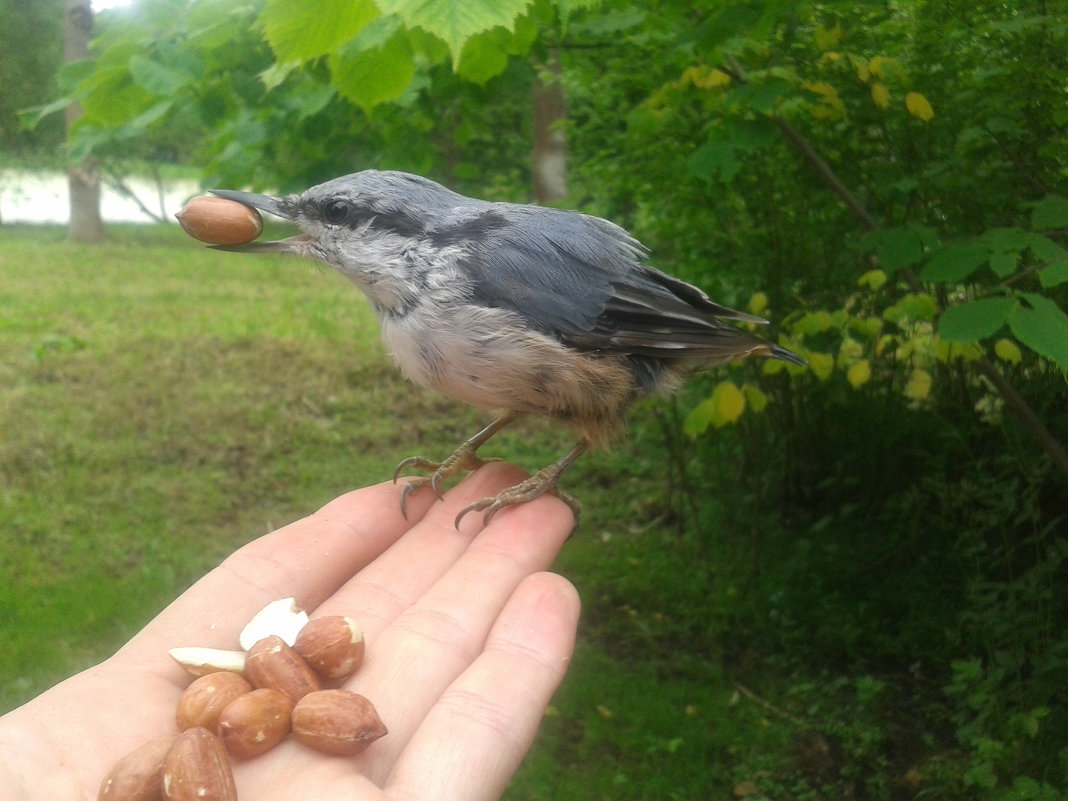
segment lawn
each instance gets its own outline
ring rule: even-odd
[[[175,227],[115,227],[106,246],[68,244],[59,228],[3,227],[0,234],[0,605],[5,641],[0,653],[0,712],[19,704],[60,679],[105,657],[187,586],[237,546],[313,510],[342,491],[388,478],[398,460],[413,453],[443,454],[480,425],[484,416],[405,383],[381,349],[376,324],[361,296],[339,276],[294,260],[249,258],[211,252],[186,239]],[[585,456],[564,482],[585,504],[584,523],[555,566],[578,586],[585,606],[575,666],[549,711],[536,747],[509,791],[509,799],[723,798],[784,746],[789,734],[726,678],[709,621],[730,603],[730,590],[717,588],[698,542],[670,527],[668,472],[657,421],[664,407],[648,404],[635,410],[635,437],[612,452]],[[568,447],[571,434],[532,419],[495,439],[492,452],[534,470]]]

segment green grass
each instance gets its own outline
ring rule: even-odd
[[[0,527],[0,603],[5,641],[0,653],[0,709],[12,708],[60,679],[107,656],[179,592],[238,545],[306,513],[341,492],[388,477],[399,459],[414,452],[443,453],[479,426],[483,415],[404,382],[382,351],[375,322],[360,294],[338,276],[295,261],[236,257],[199,248],[173,227],[112,227],[110,243],[96,247],[68,244],[59,228],[0,228]],[[611,453],[591,454],[578,464],[566,483],[583,501],[587,516],[556,567],[578,584],[586,609],[576,665],[550,712],[538,746],[510,791],[509,798],[670,798],[730,786],[730,769],[713,765],[726,753],[725,720],[753,727],[752,712],[731,704],[731,689],[706,643],[695,643],[692,656],[667,659],[662,645],[678,635],[665,621],[672,610],[645,607],[661,581],[678,582],[679,541],[651,523],[665,514],[663,462],[656,437],[640,436]],[[493,452],[534,469],[565,449],[571,434],[534,420],[500,435]],[[675,677],[661,675],[670,662]]]

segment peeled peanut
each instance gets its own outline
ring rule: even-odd
[[[306,694],[294,707],[292,717],[292,733],[299,741],[312,748],[328,753],[342,755],[357,754],[388,732],[370,701],[362,695],[341,689],[331,689]]]
[[[176,713],[176,721],[179,731],[198,726],[214,731],[218,724],[220,714],[227,705],[240,696],[251,692],[253,688],[249,682],[239,675],[227,672],[215,672],[195,679],[185,690],[179,701]]]
[[[270,635],[253,645],[249,651],[246,661],[245,674],[254,687],[260,688],[265,687],[278,690],[286,694],[295,703],[307,693],[323,689],[318,676],[297,653],[277,635]]]
[[[239,635],[239,641],[242,648],[248,651],[260,640],[271,635],[277,635],[288,645],[293,646],[299,633],[309,620],[307,612],[298,607],[294,598],[290,597],[277,600],[267,604],[246,624]]]
[[[98,801],[160,801],[162,797],[162,780],[163,764],[167,753],[178,735],[170,734],[151,740],[120,759],[104,777],[99,790]]]
[[[237,801],[236,787],[228,755],[221,741],[216,735],[201,727],[186,729],[172,744],[164,760],[162,776],[163,798],[167,801]]]
[[[310,620],[300,631],[293,646],[295,651],[321,676],[328,679],[340,679],[351,675],[362,663],[364,652],[364,641],[361,630],[352,619],[342,616],[325,616]]]
[[[171,657],[189,673],[194,676],[201,676],[212,673],[223,671],[238,673],[243,672],[245,665],[246,655],[244,651],[226,650],[202,647],[179,647],[170,649],[169,653]]]
[[[218,733],[229,753],[237,758],[249,758],[267,751],[283,739],[289,731],[293,704],[289,697],[280,691],[261,687],[235,699],[221,711],[218,724]]]
[[[200,241],[217,245],[231,245],[251,242],[261,234],[263,229],[262,218],[257,210],[238,202],[218,197],[198,196],[191,199],[182,210],[177,213],[176,217],[187,234]]]

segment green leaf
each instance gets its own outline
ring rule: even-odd
[[[901,298],[896,305],[901,311],[904,317],[916,321],[930,321],[934,319],[938,310],[936,300],[928,293],[909,293]]]
[[[303,87],[296,93],[286,98],[287,106],[297,112],[298,118],[304,119],[321,111],[335,96],[337,92],[334,86],[329,84],[320,84],[310,81],[306,81]]]
[[[866,248],[874,250],[881,268],[889,272],[893,272],[916,264],[922,257],[924,252],[922,239],[915,230],[907,227],[881,229],[864,236],[863,244]]]
[[[329,63],[333,81],[341,95],[368,112],[376,105],[400,97],[411,82],[416,70],[412,51],[407,37],[396,18],[382,18],[371,25],[360,35],[343,47],[340,52],[330,58]],[[391,36],[381,37],[382,29],[392,29]],[[374,46],[364,47],[370,41]]]
[[[1068,251],[1060,245],[1044,235],[1032,234],[1029,244],[1033,254],[1041,261],[1048,262],[1061,259],[1068,255]]]
[[[920,276],[922,280],[949,283],[963,281],[988,260],[989,253],[986,248],[978,244],[962,242],[952,242],[943,246],[940,250],[933,254],[921,271]]]
[[[828,330],[833,326],[834,322],[830,313],[824,310],[805,313],[793,326],[794,331],[805,336],[814,336],[824,331]]]
[[[732,120],[727,131],[729,141],[738,149],[744,151],[758,151],[779,141],[780,135],[779,131],[769,118],[762,117],[754,120]]]
[[[1010,327],[1015,337],[1023,344],[1041,356],[1054,362],[1063,371],[1068,372],[1068,316],[1051,300],[1035,293],[1026,293],[1024,297],[1032,308],[1018,306],[1008,317]]]
[[[83,161],[94,152],[97,146],[110,142],[113,138],[110,130],[98,127],[86,122],[84,116],[72,130],[72,138],[69,144],[68,158],[73,162],[79,162]]]
[[[736,157],[734,147],[728,142],[721,140],[710,140],[696,150],[687,161],[687,167],[690,174],[696,177],[709,180],[716,176],[724,182],[730,181],[738,172],[741,168],[741,164]]]
[[[1007,252],[995,252],[990,254],[989,263],[992,271],[999,277],[1003,278],[1010,275],[1016,271],[1020,253],[1009,251]]]
[[[162,101],[150,107],[126,124],[121,130],[122,136],[140,136],[156,121],[161,118],[171,110],[175,101],[173,97]]]
[[[66,63],[60,68],[56,79],[61,93],[66,95],[74,94],[79,85],[93,74],[96,68],[96,63],[91,59],[85,59]]]
[[[124,65],[98,70],[89,80],[93,85],[93,91],[82,101],[86,119],[105,127],[116,127],[130,121],[158,102],[159,98],[134,82],[128,68]]]
[[[746,405],[756,413],[760,413],[764,411],[768,404],[769,400],[766,394],[757,386],[753,384],[746,383],[743,387],[743,391],[745,396]]]
[[[714,404],[712,398],[707,398],[692,409],[686,418],[683,424],[683,432],[689,437],[694,438],[704,433],[712,422]]]
[[[504,71],[508,63],[508,41],[510,37],[507,31],[501,28],[496,28],[473,36],[466,41],[456,68],[457,73],[466,79],[481,84]]]
[[[532,0],[378,0],[383,15],[398,14],[409,28],[421,28],[446,42],[454,63],[458,63],[465,44],[472,36],[500,25],[508,30],[513,30],[516,19],[530,6]]]
[[[279,62],[296,61],[307,61],[333,52],[360,33],[367,25],[379,16],[379,12],[372,0],[321,0],[313,3],[306,0],[269,0],[260,18],[265,30],[266,38]]]
[[[1050,288],[1058,285],[1068,280],[1068,255],[1048,265],[1040,270],[1038,274],[1041,285],[1045,288]]]
[[[61,98],[50,103],[19,110],[17,113],[20,121],[20,125],[23,129],[31,130],[37,126],[42,119],[52,114],[63,110],[72,102],[74,102],[72,98]]]
[[[140,55],[136,55],[130,58],[128,66],[131,75],[135,83],[142,88],[156,95],[171,96],[184,86],[193,80],[193,76],[188,73],[174,69]]]
[[[556,0],[555,4],[557,7],[561,20],[565,27],[570,18],[575,12],[586,8],[593,7],[600,4],[601,0]],[[627,13],[631,9],[620,9],[617,14],[614,9],[612,14],[602,15],[606,20]]]
[[[1029,246],[1032,234],[1022,229],[1013,227],[1003,227],[987,230],[979,239],[992,251],[996,253],[1021,252]]]
[[[1015,299],[1008,297],[996,297],[977,300],[949,308],[941,316],[938,323],[938,333],[945,340],[952,342],[971,342],[983,339],[996,333],[1004,324],[1010,311],[1017,305]]]
[[[268,91],[275,89],[279,86],[293,73],[302,65],[298,61],[282,62],[277,61],[269,67],[259,73],[258,77]]]
[[[776,77],[770,77],[763,81],[743,84],[733,91],[730,96],[731,102],[761,114],[771,112],[782,98],[790,94],[794,89],[794,85],[787,80]]]
[[[1052,194],[1047,196],[1036,205],[1032,213],[1032,228],[1044,231],[1068,227],[1068,198]]]
[[[867,286],[873,290],[877,290],[886,283],[887,277],[885,271],[878,269],[870,270],[863,274],[858,280],[858,285],[863,286]]]

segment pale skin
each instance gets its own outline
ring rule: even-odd
[[[239,798],[263,800],[324,797],[365,801],[477,801],[498,799],[532,742],[545,709],[570,663],[579,611],[578,596],[569,581],[546,571],[572,529],[571,511],[551,495],[501,512],[484,528],[480,514],[467,515],[458,531],[453,521],[461,508],[523,478],[515,467],[498,463],[481,468],[439,502],[428,492],[410,497],[405,521],[399,509],[401,486],[386,483],[344,494],[315,513],[242,547],[175,601],[113,657],[65,681],[0,719],[0,784],[5,799],[95,799],[102,776],[117,759],[148,740],[175,730],[174,713],[178,697],[191,678],[166,655],[169,648],[188,645],[234,648],[239,630],[261,606],[291,595],[314,616],[343,613],[361,623],[367,642],[365,664],[342,686],[370,697],[390,732],[357,757],[335,757],[313,751],[289,738],[265,755],[234,763]]]

